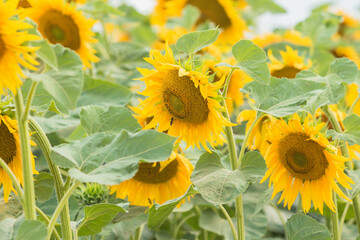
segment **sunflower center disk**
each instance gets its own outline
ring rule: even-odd
[[[199,88],[196,88],[193,83],[188,76],[178,77],[178,70],[172,70],[163,78],[162,93],[163,99],[165,107],[169,113],[173,116],[174,119],[178,119],[186,122],[196,124],[200,124],[206,121],[209,113],[209,109],[207,104],[207,100],[203,98],[200,92]]]
[[[39,30],[50,42],[54,44],[59,43],[66,47],[67,47],[73,50],[78,50],[80,47],[81,39],[80,41],[79,29],[74,21],[71,16],[65,15],[59,11],[55,10],[46,11],[40,19],[39,24]]]
[[[188,0],[188,2],[187,3],[196,7],[200,10],[201,14],[201,15],[197,23],[197,24],[201,24],[207,20],[209,20],[220,26],[221,28],[225,28],[231,26],[231,21],[222,5],[216,0]]]
[[[0,34],[0,59],[1,59],[5,52],[6,47],[5,44],[5,43],[2,38]]]
[[[295,177],[306,180],[315,180],[320,178],[324,175],[326,170],[328,166],[328,162],[323,152],[324,148],[316,142],[312,140],[308,139],[307,135],[303,133],[291,133],[281,140],[279,147],[279,152],[280,158],[282,163],[289,172]]]
[[[276,70],[270,74],[274,77],[280,78],[285,77],[291,79],[295,78],[296,74],[301,71],[295,67],[287,66],[283,68],[278,70]]]
[[[15,139],[12,133],[8,130],[7,125],[4,123],[0,121],[0,156],[8,165],[16,155],[16,144]]]
[[[158,161],[155,166],[154,163],[140,163],[139,166],[138,172],[135,174],[134,179],[140,182],[152,184],[158,184],[163,183],[168,181],[176,175],[178,168],[178,164],[177,160],[174,160],[168,164],[165,168],[160,171],[160,164]]]

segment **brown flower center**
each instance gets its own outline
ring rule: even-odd
[[[30,8],[31,7],[30,3],[26,0],[20,0],[18,4],[17,8]]]
[[[59,43],[66,47],[76,51],[80,48],[80,42],[81,42],[79,33],[79,29],[71,16],[65,15],[61,12],[57,10],[50,10],[45,12],[40,19],[39,24],[39,30],[50,42],[54,44]]]
[[[16,155],[16,144],[15,139],[13,135],[9,130],[6,124],[4,123],[0,120],[0,156],[7,164],[11,163],[13,159]]]
[[[230,26],[231,26],[231,21],[222,5],[216,0],[188,0],[188,2],[187,3],[196,7],[200,10],[201,15],[199,19],[197,24],[201,24],[207,20],[209,20],[220,26],[222,28],[226,28]]]
[[[176,175],[178,168],[178,160],[174,160],[171,162],[164,168],[160,172],[160,162],[156,162],[156,164],[154,167],[154,163],[141,163],[140,162],[138,171],[133,178],[138,181],[141,182],[145,183],[156,184],[163,183],[168,181]]]
[[[5,53],[6,47],[5,43],[1,36],[1,33],[0,35],[0,60],[2,58]]]
[[[314,141],[309,139],[305,133],[290,133],[282,139],[279,145],[279,152],[280,158],[282,163],[289,172],[295,177],[305,180],[315,180],[320,178],[324,175],[326,170],[328,166],[328,162],[323,152],[324,148]]]
[[[278,70],[273,71],[271,74],[274,77],[280,78],[285,77],[291,79],[295,78],[296,74],[301,71],[299,70],[301,69],[294,68],[296,67],[287,66],[283,68]]]
[[[199,88],[196,88],[190,77],[186,76],[178,77],[178,70],[172,70],[163,78],[162,91],[162,95],[164,103],[164,106],[168,112],[172,115],[175,120],[181,120],[185,122],[196,124],[200,124],[207,120],[209,112],[209,110],[206,99],[204,99],[200,92]]]

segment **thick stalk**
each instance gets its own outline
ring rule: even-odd
[[[64,195],[60,202],[59,202],[57,207],[54,212],[49,223],[48,228],[48,233],[47,240],[50,240],[52,232],[56,223],[56,221],[64,207],[68,202],[68,200],[72,194],[81,183],[82,182],[75,182],[67,191]],[[65,237],[64,239],[66,239]]]
[[[20,89],[17,89],[17,93],[14,97],[15,104],[16,110],[16,116],[18,124],[18,128],[20,137],[20,146],[22,163],[23,179],[24,198],[24,202],[23,207],[25,215],[25,219],[30,220],[36,220],[35,201],[35,195],[33,177],[33,172],[31,155],[30,142],[29,132],[27,119],[28,115],[23,115],[24,111],[23,99],[22,94]]]
[[[219,207],[222,212],[226,218],[231,228],[232,234],[233,232],[234,240],[235,240],[239,239],[238,238],[235,226],[234,225],[230,216],[226,210],[222,205],[219,205]]]
[[[55,188],[58,204],[63,197],[65,193],[64,184],[61,175],[59,167],[54,164],[51,160],[51,145],[46,135],[42,129],[33,118],[29,117],[29,125],[30,129],[34,132],[33,136],[36,142],[41,149],[44,155],[48,165],[50,171],[54,179]],[[60,215],[61,219],[62,234],[64,237],[64,239],[72,240],[71,226],[69,210],[69,206],[67,202]]]
[[[341,239],[341,235],[339,229],[338,211],[337,204],[337,196],[335,191],[333,191],[333,197],[335,205],[336,205],[334,213],[332,210],[331,213],[332,229],[332,233],[334,240],[339,240]]]
[[[334,128],[335,132],[342,133],[342,130],[340,124],[334,115],[328,107],[329,106],[326,106],[322,108],[322,109],[328,118],[330,122]],[[360,232],[360,200],[359,195],[357,195],[352,199],[356,218],[358,230],[359,234]],[[349,157],[349,152],[346,142],[341,142],[340,147],[343,157]],[[345,164],[346,166],[349,170],[353,170],[353,167],[351,161],[347,161]]]

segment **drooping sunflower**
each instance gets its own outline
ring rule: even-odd
[[[312,42],[310,38],[308,37],[302,36],[300,32],[293,30],[288,30],[282,35],[274,33],[270,33],[263,35],[257,36],[251,40],[255,43],[255,44],[262,48],[265,48],[272,44],[285,42],[283,43],[290,43],[295,45],[304,46],[311,46]]]
[[[243,32],[247,29],[246,23],[240,16],[231,0],[168,0],[166,3],[166,11],[168,16],[180,16],[184,7],[188,4],[198,8],[201,14],[197,24],[201,24],[207,20],[213,22],[220,27],[222,31],[217,42],[220,44],[227,44],[225,43],[233,44],[240,40],[243,36]]]
[[[21,157],[20,144],[20,137],[18,132],[17,121],[13,120],[9,117],[5,115],[0,115],[0,156],[7,164],[14,174],[22,186],[23,182],[22,163]],[[16,195],[17,193],[13,186],[10,178],[4,170],[0,166],[0,184],[2,184],[4,192],[4,201],[7,202],[9,196],[12,190]],[[33,155],[31,154],[33,173],[36,174],[38,173],[35,168],[35,164]]]
[[[270,128],[267,137],[268,141],[271,143],[265,156],[266,165],[268,169],[261,183],[269,178],[269,187],[273,184],[274,190],[272,198],[278,193],[282,192],[279,203],[284,200],[284,205],[290,209],[298,194],[300,193],[302,202],[302,208],[305,213],[309,211],[312,202],[315,209],[318,209],[322,214],[324,202],[333,212],[336,208],[332,194],[334,190],[341,198],[351,201],[341,190],[338,185],[339,184],[348,189],[351,188],[349,184],[354,182],[344,172],[344,162],[349,160],[338,155],[337,150],[334,146],[330,145],[326,137],[319,131],[324,127],[325,122],[314,127],[307,117],[302,125],[299,117],[296,113],[293,118],[287,123],[282,119]]]
[[[137,79],[145,82],[146,88],[141,94],[148,97],[140,103],[138,108],[132,108],[136,114],[148,118],[154,117],[144,129],[148,129],[157,128],[158,131],[166,131],[170,135],[179,137],[179,140],[184,140],[190,147],[195,145],[200,148],[200,143],[208,151],[210,151],[207,142],[212,146],[225,143],[225,139],[223,135],[223,126],[230,126],[235,125],[225,120],[220,111],[224,109],[220,104],[219,96],[216,91],[223,86],[224,78],[215,83],[209,83],[208,78],[204,73],[192,70],[188,71],[181,67],[179,63],[175,61],[172,51],[169,47],[166,47],[166,52],[164,56],[158,50],[150,50],[150,58],[144,59],[156,68],[152,70],[146,69],[138,69],[144,77]]]
[[[282,56],[282,61],[274,57],[270,48],[268,51],[268,56],[271,62],[269,64],[269,68],[272,76],[275,77],[280,78],[284,77],[289,78],[295,78],[296,74],[302,70],[308,69],[311,65],[311,60],[305,60],[305,57],[301,56],[299,56],[298,51],[299,50],[293,50],[290,46],[286,46],[286,51],[281,50],[280,52],[281,58]]]
[[[38,65],[37,61],[34,60],[30,54],[36,50],[37,48],[22,45],[26,42],[39,39],[37,36],[29,34],[23,30],[33,28],[31,25],[13,18],[17,13],[17,9],[18,1],[14,0],[4,2],[0,1],[0,76],[1,74],[0,83],[0,95],[4,94],[8,88],[14,93],[16,93],[16,89],[22,84],[21,77],[25,77],[22,72],[21,65],[31,70],[37,70],[33,65]]]
[[[133,178],[116,185],[111,186],[110,191],[111,194],[116,192],[116,197],[124,199],[127,198],[131,205],[145,206],[150,206],[155,203],[162,204],[167,201],[182,196],[187,190],[191,184],[190,177],[194,168],[188,159],[180,154],[173,152],[170,157],[166,161],[151,163],[139,163],[139,169]]]
[[[95,21],[90,19],[86,19],[82,14],[82,13],[76,10],[76,6],[65,2],[62,0],[28,0],[32,7],[24,9],[23,15],[28,17],[35,21],[38,25],[38,29],[45,39],[46,38],[52,44],[60,43],[60,44],[73,50],[78,53],[85,66],[91,68],[90,62],[97,62],[99,59],[95,55],[96,51],[91,47],[91,43],[95,43],[97,39],[93,38],[94,34],[91,29]]]

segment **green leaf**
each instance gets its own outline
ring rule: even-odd
[[[350,192],[350,199],[352,199],[357,195],[359,194],[360,190],[360,170],[347,170],[347,173],[349,176],[354,182],[354,184],[351,184],[351,189],[347,190]]]
[[[49,117],[42,117],[34,116],[33,119],[39,124],[46,134],[52,133],[61,130],[72,128],[74,128],[80,124],[80,122],[79,118],[74,115],[73,117],[71,113],[70,112],[70,116],[66,118],[60,115],[56,115]]]
[[[72,142],[68,144],[64,144],[53,147],[51,154],[52,160],[61,167],[66,168],[70,168],[69,173],[71,177],[83,182],[95,182],[108,185],[114,185],[133,177],[138,169],[138,161],[143,160],[149,162],[162,161],[167,159],[171,153],[175,139],[169,135],[151,130],[143,131],[133,134],[123,130],[121,133],[109,135],[104,133],[98,133],[77,141]]]
[[[217,234],[224,237],[224,239],[232,239],[234,238],[229,225],[228,221],[224,218],[220,217],[221,216],[217,212],[212,209],[208,208],[201,211],[199,219],[199,226],[203,229]],[[236,223],[237,222],[233,221],[235,226],[236,226]]]
[[[41,74],[33,73],[29,75],[31,81],[26,81],[21,89],[24,93],[25,100],[28,94],[32,81],[40,81],[40,83],[36,90],[32,104],[32,109],[40,112],[50,110],[60,114],[67,115],[71,109],[75,108],[83,86],[83,66],[79,56],[74,52],[59,45],[51,46],[55,53],[57,58],[58,67],[58,71],[52,69]]]
[[[156,203],[149,209],[148,218],[148,227],[151,229],[155,229],[159,227],[167,218],[179,203],[186,198],[196,193],[196,191],[190,186],[186,193],[183,195],[175,199],[166,201],[166,202],[161,205]]]
[[[208,46],[217,40],[218,37],[220,32],[218,29],[214,29],[216,30],[211,30],[197,31],[186,34],[179,38],[176,43],[175,46],[178,50],[186,53],[190,55],[195,53],[200,50]]]
[[[125,129],[132,132],[136,130],[141,128],[136,119],[132,115],[132,114],[127,108],[111,106],[107,108],[98,106],[87,106],[82,109],[80,113],[81,123],[83,127],[89,135],[99,132],[114,133],[119,133],[123,129]]]
[[[237,62],[235,67],[241,69],[246,73],[253,79],[261,83],[269,84],[270,78],[270,72],[266,62],[267,58],[265,52],[259,47],[249,40],[241,40],[235,44],[232,48],[232,53],[235,58]]]
[[[279,117],[283,117],[294,113],[302,107],[310,97],[319,95],[319,94],[323,93],[325,87],[325,83],[319,83],[312,81],[303,80],[299,79],[288,79],[284,78],[280,79],[275,78],[271,78],[269,85],[262,84],[258,82],[251,82],[246,85],[242,90],[244,92],[249,94],[255,101],[255,108],[260,111],[275,116]]]
[[[36,51],[36,55],[41,59],[48,65],[52,68],[57,71],[58,69],[58,64],[56,55],[54,50],[48,42],[47,40],[42,40],[37,42],[36,46],[40,47],[40,49]]]
[[[264,12],[277,13],[286,13],[286,10],[277,4],[272,0],[252,0],[248,2],[248,3],[256,13],[261,14],[266,13]]]
[[[23,220],[24,219],[18,218],[19,219],[11,218],[6,218],[0,222],[0,235],[2,239],[11,240],[15,239],[15,237],[16,231]]]
[[[254,202],[258,200],[257,198],[255,201],[250,202],[246,201],[246,197],[244,197],[244,205],[243,205],[245,221],[245,238],[248,239],[262,239],[262,237],[266,234],[268,227],[268,221],[267,217],[263,211],[261,211],[256,214],[254,214],[255,210],[255,206]]]
[[[15,240],[35,240],[33,239],[40,240],[45,240],[47,236],[47,229],[46,225],[42,222],[33,220],[24,220],[26,221],[22,222],[18,229]]]
[[[289,218],[286,224],[286,233],[288,240],[314,240],[312,239],[321,240],[330,240],[332,239],[331,234],[327,228],[322,224],[318,222],[312,218],[306,215],[302,214],[296,214]]]
[[[263,207],[271,202],[271,197],[274,189],[272,187],[270,188],[269,188],[262,193],[261,197],[257,199],[257,201],[255,209],[253,215],[255,215],[259,213],[263,208]]]
[[[205,152],[200,158],[196,164],[195,168],[191,176],[191,180],[198,190],[204,199],[213,204],[217,205],[231,202],[233,200],[240,194],[244,192],[248,186],[248,182],[246,182],[245,176],[238,170],[232,171],[224,168],[221,162],[219,155],[215,152],[211,153]]]
[[[48,173],[44,172],[42,172],[37,175],[34,176],[35,180],[34,182],[35,192],[36,198],[38,202],[42,203],[47,201],[51,196],[53,192],[54,186],[54,180],[52,176]]]
[[[111,82],[103,80],[98,79],[94,79],[89,76],[85,76],[85,82],[84,87],[78,102],[78,106],[96,105],[107,106],[111,105],[118,106],[123,106],[127,104],[130,100],[132,96],[131,91],[127,88],[118,84]]]
[[[111,222],[112,219],[120,212],[126,212],[126,210],[119,206],[112,204],[97,204],[95,205],[87,206],[84,208],[85,216],[84,218],[78,226],[77,228],[78,234],[78,236],[93,235],[101,232],[102,228]]]
[[[352,114],[348,116],[343,120],[343,124],[345,129],[343,133],[337,133],[337,132],[333,130],[329,130],[327,134],[328,135],[337,139],[349,142],[349,144],[353,145],[354,144],[360,144],[360,117],[356,114]]]
[[[266,170],[266,166],[265,161],[262,155],[257,151],[250,151],[252,152],[247,152],[243,157],[241,165],[240,170],[244,175],[247,181],[251,181],[252,182],[256,181],[259,177],[263,177],[265,174]]]
[[[342,81],[349,84],[355,82],[358,77],[358,69],[356,64],[348,58],[337,58],[330,64],[329,71],[327,75],[334,74],[339,77]]]

